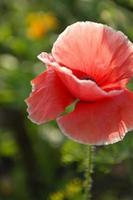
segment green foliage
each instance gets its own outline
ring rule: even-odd
[[[122,163],[124,161],[130,159],[132,160],[133,159],[132,152],[131,154],[133,147],[133,142],[132,135],[130,132],[129,136],[128,134],[124,140],[124,141],[103,147],[99,149],[96,153],[95,161],[96,165],[97,168],[98,166],[98,169],[103,171],[104,172],[108,172],[110,171],[112,166],[116,164]]]
[[[68,162],[68,164],[77,161],[75,162],[79,162],[83,161],[85,152],[84,147],[84,146],[78,143],[74,142],[70,140],[67,140],[62,147],[62,161],[67,164]]]

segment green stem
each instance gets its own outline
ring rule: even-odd
[[[85,164],[86,168],[85,175],[85,200],[91,200],[91,192],[92,182],[92,178],[91,176],[93,172],[93,149],[94,151],[93,146],[89,145],[87,145],[86,151],[87,149]]]

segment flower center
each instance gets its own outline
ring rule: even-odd
[[[90,80],[96,82],[92,77],[88,76],[84,76],[79,79],[84,80]]]
[[[96,82],[94,78],[93,78],[84,72],[83,72],[79,70],[72,70],[74,75],[79,79],[82,80],[91,80],[95,82]]]

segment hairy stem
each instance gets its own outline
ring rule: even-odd
[[[92,181],[92,176],[91,178],[93,171],[93,155],[94,147],[90,145],[87,145],[86,148],[86,152],[85,165],[86,169],[85,174],[85,200],[91,200],[91,195],[92,197],[91,193]]]

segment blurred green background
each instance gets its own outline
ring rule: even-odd
[[[42,51],[50,52],[53,43],[56,39],[58,35],[66,26],[77,21],[90,20],[107,24],[117,29],[121,30],[133,41],[133,0],[38,0],[0,0],[0,200],[80,200],[84,199],[83,192],[84,174],[86,151],[85,146],[69,140],[62,135],[54,121],[40,126],[33,124],[27,119],[26,107],[24,100],[29,94],[31,87],[29,81],[44,70],[44,66],[37,60],[36,56]],[[113,145],[99,147],[95,148],[94,168],[92,192],[93,200],[133,200],[133,134],[129,132],[123,141]],[[128,85],[132,90],[132,82]]]

